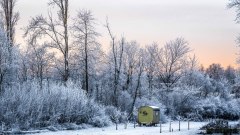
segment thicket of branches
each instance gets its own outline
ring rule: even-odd
[[[239,71],[230,66],[225,69],[218,64],[212,64],[206,69],[200,67],[195,56],[192,56],[192,52],[187,41],[183,38],[177,38],[162,45],[154,43],[141,47],[137,41],[128,41],[123,37],[119,39],[111,29],[110,24],[107,20],[104,26],[109,34],[110,46],[110,50],[106,53],[101,49],[101,45],[98,40],[100,34],[96,30],[96,20],[91,12],[87,10],[82,10],[78,11],[77,16],[72,20],[69,16],[69,0],[49,0],[50,9],[53,5],[58,9],[56,13],[50,13],[45,16],[41,15],[33,18],[29,21],[29,25],[25,27],[25,32],[24,37],[28,41],[24,50],[20,50],[13,40],[14,33],[10,31],[14,29],[15,25],[8,26],[8,21],[2,21],[0,27],[0,120],[1,130],[6,130],[19,129],[23,130],[47,128],[52,127],[62,129],[71,129],[80,128],[82,123],[100,127],[115,123],[136,119],[137,108],[143,105],[155,105],[161,108],[162,121],[166,121],[167,118],[177,119],[182,118],[196,120],[202,120],[210,118],[238,119],[240,115],[240,82]],[[14,25],[18,15],[17,11],[13,19]],[[2,4],[2,9],[6,8],[6,4]],[[13,4],[17,1],[9,1]],[[13,13],[15,8],[11,8]],[[7,1],[0,0],[3,3]]]

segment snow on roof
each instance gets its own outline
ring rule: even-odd
[[[159,109],[159,107],[155,106],[148,106],[154,109]]]
[[[145,107],[149,107],[153,109],[154,110],[160,110],[160,108],[156,106],[142,106],[139,108]]]

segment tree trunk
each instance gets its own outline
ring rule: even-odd
[[[139,60],[139,71],[138,75],[137,84],[134,95],[133,100],[133,101],[130,112],[129,118],[131,119],[133,115],[133,111],[137,97],[138,92],[140,87],[141,81],[141,76],[143,71],[142,67],[143,69],[143,66],[141,60]]]
[[[87,30],[87,26],[86,22],[84,22],[85,24],[85,42],[84,40],[85,44],[84,43],[85,47],[84,45],[85,53],[85,87],[87,94],[91,95],[90,94],[89,89],[89,78],[88,63],[88,37]]]
[[[69,51],[68,36],[68,0],[64,0],[64,4],[63,1],[63,0],[61,2],[62,10],[61,8],[63,21],[64,31],[64,36],[65,46],[64,61],[64,65],[65,69],[63,70],[65,70],[64,75],[64,79],[65,85],[66,87],[66,82],[68,81],[69,75],[69,64],[68,60],[69,54],[68,55]]]

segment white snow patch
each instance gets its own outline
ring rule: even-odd
[[[186,122],[181,122],[181,131],[178,131],[179,125],[177,121],[176,122],[172,122],[172,126],[173,132],[169,132],[169,123],[163,124],[162,125],[162,133],[160,133],[160,128],[158,124],[158,127],[138,127],[134,128],[133,124],[129,124],[127,129],[124,129],[124,125],[119,125],[118,130],[115,129],[115,126],[113,126],[102,128],[92,128],[74,131],[63,131],[53,132],[49,132],[34,134],[35,135],[192,135],[196,134],[200,132],[199,128],[208,123],[206,122],[190,122],[190,130],[188,130],[188,123]]]

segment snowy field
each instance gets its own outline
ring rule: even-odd
[[[52,132],[48,132],[33,134],[36,135],[159,135],[157,134],[166,135],[192,135],[202,132],[198,129],[207,123],[208,122],[190,122],[190,130],[188,130],[188,123],[186,122],[181,122],[181,131],[178,131],[178,122],[172,122],[172,126],[173,132],[169,132],[169,123],[163,124],[162,125],[162,133],[160,133],[160,128],[158,124],[158,127],[138,127],[134,128],[133,124],[129,124],[127,128],[128,129],[124,129],[124,125],[119,125],[118,130],[115,129],[115,126],[113,126],[102,128],[92,128],[74,131],[64,131]]]

